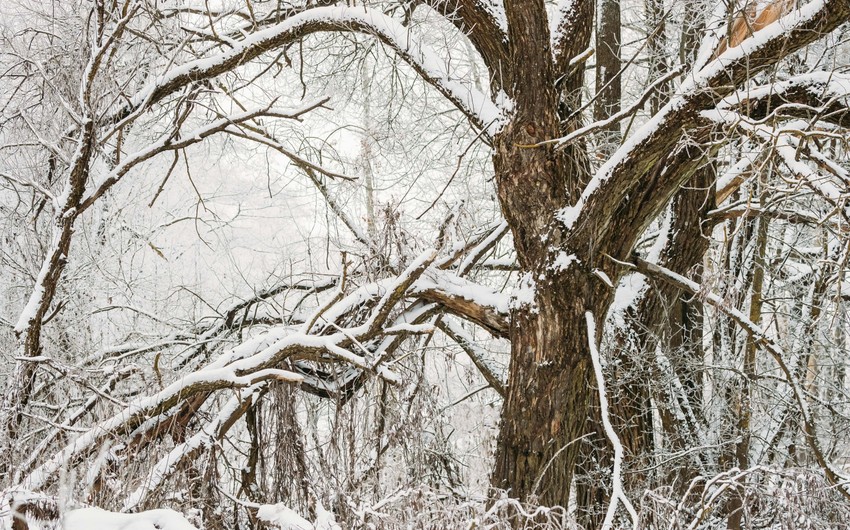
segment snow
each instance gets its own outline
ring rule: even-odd
[[[819,15],[824,8],[824,0],[814,0],[781,18],[755,33],[735,47],[728,49],[718,57],[697,71],[683,83],[677,92],[681,94],[688,94],[704,87],[709,80],[722,73],[727,66],[747,57],[777,38],[788,33],[793,28],[809,22]]]
[[[239,392],[222,407],[215,419],[205,424],[200,431],[182,443],[178,444],[164,457],[157,462],[141,485],[124,500],[123,511],[130,511],[136,508],[144,499],[148,493],[156,489],[174,470],[185,456],[195,449],[214,442],[219,429],[240,406],[242,402],[257,390],[260,386],[255,386]]]
[[[724,191],[735,183],[740,181],[749,171],[754,164],[758,153],[754,151],[748,151],[741,154],[741,159],[728,169],[717,179],[716,188],[719,192]]]
[[[476,0],[476,3],[488,13],[492,17],[503,34],[503,39],[506,43],[508,39],[507,35],[508,27],[506,14],[501,0]]]
[[[814,19],[824,7],[824,0],[814,0],[764,28],[745,40],[740,45],[725,51],[721,56],[710,62],[704,67],[695,71],[683,81],[676,94],[665,106],[626,140],[599,169],[587,185],[574,205],[563,208],[556,214],[556,218],[562,222],[567,229],[573,228],[584,206],[590,198],[611,176],[615,168],[628,162],[628,159],[644,141],[649,139],[657,132],[668,116],[683,106],[694,94],[698,94],[714,79],[724,73],[726,68],[754,53],[775,39],[787,33],[790,29]]]
[[[50,477],[76,456],[90,451],[105,437],[128,423],[138,424],[141,417],[151,421],[158,421],[157,415],[167,412],[159,409],[193,389],[203,388],[211,391],[218,388],[248,387],[269,378],[297,383],[303,382],[303,376],[292,372],[271,367],[289,351],[311,350],[328,353],[360,369],[376,372],[385,380],[396,383],[401,381],[401,377],[385,366],[376,366],[338,344],[351,340],[368,354],[364,347],[356,341],[356,336],[370,331],[382,311],[389,310],[393,293],[407,285],[404,291],[408,291],[418,275],[424,273],[437,255],[436,249],[430,248],[421,253],[401,275],[387,283],[386,288],[380,289],[375,283],[360,289],[329,310],[329,314],[339,315],[367,300],[381,295],[367,322],[353,328],[341,329],[334,325],[338,333],[317,336],[295,331],[291,326],[281,326],[239,345],[205,367],[182,377],[159,392],[137,401],[117,414],[90,428],[26,477],[23,482],[29,489],[40,489]],[[507,298],[484,287],[468,284],[458,291],[465,296],[490,297],[491,302],[507,313]],[[158,471],[167,472],[172,461],[166,459],[157,466]],[[193,439],[189,443],[199,443],[206,435],[202,433],[197,440]],[[466,282],[454,276],[454,282]],[[184,446],[180,451],[192,449]],[[128,501],[136,502],[132,496]]]
[[[515,103],[513,99],[501,88],[496,96],[496,105],[501,109],[503,114],[508,115],[513,111],[515,107]]]
[[[610,177],[617,166],[626,162],[628,158],[642,142],[650,138],[660,127],[664,122],[669,114],[678,109],[685,101],[681,96],[672,100],[625,141],[621,145],[615,152],[599,169],[587,185],[574,205],[563,208],[556,214],[556,218],[563,223],[567,229],[572,229],[584,206],[589,199]]]
[[[813,94],[823,98],[837,98],[846,97],[850,92],[850,75],[838,72],[816,71],[794,76],[787,79],[764,85],[744,88],[723,99],[717,107],[724,108],[735,107],[743,101],[763,98],[769,96],[779,96],[788,91],[801,86]]]
[[[575,0],[559,0],[556,10],[550,21],[550,28],[551,40],[553,45],[553,49],[558,49],[557,44],[564,38],[570,35],[563,35],[563,29],[568,25],[564,23],[568,21],[574,16],[575,8],[578,2]],[[580,1],[588,1],[586,0],[577,0]]]
[[[820,174],[799,158],[798,153],[799,142],[795,136],[805,136],[805,132],[810,128],[810,124],[803,120],[796,120],[785,123],[782,127],[776,127],[750,122],[736,112],[718,108],[707,111],[702,111],[702,115],[719,123],[723,123],[746,129],[759,137],[768,145],[773,145],[773,149],[790,171],[806,182],[811,188],[835,205],[842,200],[843,193],[827,176]],[[848,172],[839,166],[830,163],[818,154],[822,162],[834,169],[843,177]],[[743,168],[748,167],[746,157],[730,170],[733,179],[739,165]],[[656,261],[652,257],[649,261]]]
[[[415,284],[415,291],[420,292],[432,289],[440,291],[449,295],[471,301],[483,307],[492,307],[497,313],[508,314],[510,310],[510,297],[504,293],[499,292],[493,288],[466,280],[457,276],[448,274],[443,271],[429,269]]]
[[[314,530],[314,526],[310,522],[282,503],[271,505],[264,505],[260,506],[257,512],[257,518],[282,530]]]
[[[15,333],[19,335],[23,333],[30,327],[31,323],[36,317],[37,313],[45,292],[44,285],[47,276],[51,268],[51,258],[49,254],[44,260],[38,275],[32,292],[27,303],[22,311],[14,328]],[[52,245],[54,252],[58,252],[59,242],[58,234],[55,234]]]
[[[508,230],[508,226],[507,221],[503,219],[495,228],[491,230],[488,236],[472,249],[468,253],[468,254],[461,263],[458,268],[457,275],[465,275],[471,269],[477,259],[479,259],[480,255],[484,250],[493,246]],[[500,97],[504,94],[504,98],[510,101],[504,93],[500,91]],[[511,108],[514,103],[510,102]]]
[[[783,161],[791,171],[805,180],[810,186],[827,199],[834,203],[838,203],[841,199],[842,193],[835,184],[829,181],[827,177],[819,174],[802,161],[797,159],[797,150],[787,135],[782,135],[777,139],[775,148],[777,153],[781,156]]]
[[[419,334],[432,333],[435,329],[432,324],[420,324],[398,323],[384,329],[384,333],[388,335],[395,334],[406,333]]]
[[[333,513],[325,509],[321,503],[317,501],[315,509],[316,513],[315,530],[342,530],[340,526],[336,521]]]
[[[609,408],[601,360],[596,341],[596,324],[593,314],[589,311],[585,314],[587,326],[588,343],[594,370],[600,401],[601,416],[605,433],[614,449],[614,458],[611,497],[605,518],[601,529],[606,530],[613,527],[618,501],[623,503],[631,518],[634,529],[638,528],[638,517],[635,509],[625,493],[622,482],[622,464],[624,456],[624,449],[614,429],[610,419]]]
[[[573,263],[578,263],[579,261],[575,254],[571,254],[567,255],[565,251],[560,251],[556,256],[549,268],[555,272],[567,270]]]
[[[695,62],[695,70],[699,70],[710,61],[721,40],[725,36],[728,25],[727,6],[727,0],[718,0],[710,16],[707,18],[705,36],[700,45]]]
[[[226,367],[212,365],[189,374],[171,384],[159,392],[139,400],[105,421],[95,425],[66,446],[24,479],[23,483],[30,489],[36,490],[42,488],[51,475],[57,471],[75,456],[85,452],[98,443],[101,439],[133,419],[142,416],[149,416],[161,405],[183,394],[191,387],[206,387],[249,386],[260,380],[269,378],[284,379],[294,382],[299,382],[303,380],[302,376],[285,370],[269,369],[257,369],[269,362],[282,351],[288,348],[313,348],[330,350],[334,340],[341,340],[344,336],[325,336],[319,337],[294,334],[285,337],[251,356],[235,361]],[[237,376],[236,371],[242,371],[251,375]]]
[[[647,260],[657,262],[661,253],[667,245],[671,234],[671,230],[673,219],[673,215],[672,208],[668,208],[657,236],[647,254]]]
[[[511,309],[518,309],[527,306],[531,306],[532,312],[536,312],[536,291],[537,287],[531,273],[526,272],[521,276],[519,283],[513,291],[510,304]]]
[[[447,330],[454,334],[456,338],[466,343],[466,347],[470,353],[475,355],[477,359],[472,359],[474,364],[480,367],[480,370],[490,372],[484,376],[490,383],[490,378],[497,380],[503,388],[506,384],[505,370],[501,368],[490,359],[488,352],[454,319],[448,318],[444,320],[443,324]]]
[[[131,514],[116,513],[103,510],[99,508],[85,508],[68,511],[63,518],[63,530],[199,530],[188,522],[182,515],[175,511],[167,509],[160,509]]]
[[[391,288],[392,278],[370,283],[357,288],[322,314],[315,324],[332,322],[338,319],[348,312],[365,304],[375,298],[382,296]],[[302,333],[315,332],[315,329],[309,330],[305,329],[312,319],[308,318],[305,323],[305,328],[302,328]]]
[[[806,443],[813,451],[822,470],[833,475],[832,481],[846,492],[850,492],[847,488],[850,481],[847,477],[842,476],[841,472],[826,460],[815,430],[816,426],[809,404],[808,397],[789,366],[787,353],[770,338],[765,329],[752,321],[742,312],[734,307],[730,307],[726,300],[716,294],[704,291],[701,285],[683,276],[655,264],[649,264],[655,272],[694,293],[700,293],[703,300],[732,318],[752,339],[759,347],[769,353],[782,373],[782,379],[790,389],[799,411],[803,423]],[[589,318],[593,317],[588,312]]]
[[[624,326],[623,312],[634,306],[646,290],[648,286],[644,277],[638,274],[628,274],[621,279],[619,284],[615,293],[614,301],[608,313],[613,317],[615,323],[619,328]]]
[[[609,287],[613,289],[614,285],[612,281],[609,276],[605,272],[600,269],[595,269],[591,272],[596,276],[602,281]]]

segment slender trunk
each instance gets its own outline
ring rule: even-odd
[[[598,29],[596,35],[596,76],[595,80],[597,95],[596,103],[594,107],[594,119],[598,121],[606,119],[620,111],[621,107],[621,79],[620,75],[621,63],[620,51],[621,43],[621,17],[620,0],[602,0],[600,5]],[[601,146],[605,153],[612,153],[618,146],[621,140],[620,122],[616,122],[603,129],[604,141]]]
[[[371,80],[368,70],[368,55],[361,64],[361,88],[364,100],[363,136],[361,140],[361,148],[360,159],[364,181],[366,213],[367,233],[374,245],[377,233],[376,229],[375,206],[374,176],[372,167],[373,155],[372,151],[373,137],[373,126],[371,112]]]
[[[663,0],[645,0],[645,11],[648,32],[647,41],[649,60],[649,69],[648,82],[651,83],[666,73],[669,69],[667,62],[667,56],[666,19]],[[650,97],[650,114],[656,114],[667,101],[670,95],[670,88],[669,83],[661,87]]]
[[[14,452],[23,419],[23,412],[30,399],[34,387],[36,375],[36,364],[28,359],[42,355],[41,335],[43,322],[53,302],[69,254],[75,221],[89,175],[88,165],[93,149],[94,123],[88,119],[83,125],[77,141],[77,149],[69,166],[62,196],[64,200],[55,214],[51,243],[32,292],[15,328],[15,333],[18,339],[17,361],[13,373],[9,379],[0,410],[0,421],[5,439],[1,448],[6,458],[0,459],[0,476],[12,477],[12,473],[8,472],[16,460]]]
[[[751,404],[752,394],[751,383],[755,377],[757,345],[753,337],[748,337],[744,352],[743,367],[743,378],[741,388],[740,404],[741,408],[738,420],[738,432],[739,440],[735,449],[737,465],[740,469],[747,469],[749,465],[752,408]],[[750,303],[749,320],[760,325],[763,301],[764,274],[765,259],[767,248],[769,217],[761,217],[758,221]],[[738,493],[733,493],[728,504],[729,515],[726,527],[730,530],[738,530],[742,527],[743,511],[743,499]]]

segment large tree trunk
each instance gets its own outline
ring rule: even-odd
[[[580,265],[574,264],[565,270],[538,268],[533,284],[528,274],[524,280],[523,295],[534,289],[533,302],[523,304],[514,309],[511,329],[512,351],[507,397],[504,407],[493,482],[495,486],[510,489],[511,496],[535,501],[548,506],[568,506],[573,472],[581,447],[579,440],[586,432],[589,409],[598,399],[595,394],[585,315],[589,310],[598,321],[603,317],[611,299],[610,293],[602,282],[587,274]]]
[[[551,506],[567,506],[579,447],[577,441],[584,433],[590,395],[588,383],[592,373],[584,313],[589,310],[599,319],[607,307],[609,295],[598,296],[605,286],[580,268],[578,261],[569,265],[566,235],[554,216],[559,209],[574,203],[588,177],[587,155],[581,143],[566,149],[528,146],[560,136],[571,124],[564,121],[576,104],[575,92],[582,86],[582,67],[557,81],[549,44],[549,31],[543,0],[509,1],[504,2],[509,19],[511,56],[517,82],[508,90],[515,103],[514,117],[494,139],[494,167],[502,211],[511,228],[518,260],[523,272],[522,284],[512,311],[510,371],[492,482],[495,487],[509,490],[510,496]],[[588,43],[592,25],[592,2],[580,1],[572,13],[584,23],[563,56],[578,54]]]
[[[513,51],[516,63],[528,66],[539,73],[517,88],[514,97],[517,106],[514,118],[495,139],[494,166],[502,210],[511,227],[523,279],[512,313],[511,333],[512,353],[508,385],[492,481],[494,486],[510,490],[510,496],[551,506],[567,506],[574,468],[580,445],[577,441],[585,432],[592,375],[584,313],[590,310],[598,320],[610,302],[607,287],[581,266],[582,256],[571,262],[565,235],[555,219],[557,210],[573,203],[588,175],[587,155],[581,145],[559,150],[549,147],[527,148],[542,140],[558,137],[563,129],[562,117],[557,112],[559,99],[569,99],[572,82],[562,83],[560,95],[547,80],[553,78],[552,67],[546,53],[517,46]],[[512,42],[521,42],[546,29],[540,20],[524,20],[514,27],[525,28],[524,34],[511,36]]]
[[[591,392],[588,383],[590,358],[583,316],[588,311],[601,323],[614,295],[604,278],[615,284],[624,272],[618,263],[629,260],[638,237],[678,191],[718,150],[722,142],[710,142],[714,124],[700,113],[755,73],[782,57],[775,50],[791,42],[798,49],[847,19],[847,10],[836,0],[829,2],[829,17],[807,19],[770,46],[762,46],[742,60],[728,64],[724,70],[701,81],[715,90],[701,90],[683,97],[680,105],[666,110],[655,125],[630,151],[629,156],[607,166],[584,197],[578,200],[588,178],[587,152],[579,142],[558,150],[547,143],[573,126],[556,113],[562,100],[569,100],[583,69],[571,69],[571,60],[587,45],[594,2],[575,0],[563,9],[571,47],[559,43],[554,64],[544,0],[505,0],[512,84],[503,87],[513,107],[509,122],[493,138],[495,173],[501,209],[511,229],[518,260],[530,292],[512,312],[512,359],[492,482],[494,486],[509,489],[512,496],[527,499],[533,497],[542,504],[567,506],[578,450],[573,441],[585,433]],[[556,213],[567,207],[568,222],[558,222]],[[686,131],[688,142],[678,142]]]
[[[573,473],[580,449],[579,439],[585,434],[589,406],[596,398],[591,386],[592,372],[584,313],[590,311],[600,321],[611,301],[611,290],[585,267],[592,248],[571,243],[554,215],[561,208],[574,203],[590,171],[582,143],[560,150],[549,147],[527,148],[543,140],[558,137],[569,124],[563,121],[566,116],[558,114],[559,101],[568,103],[559,107],[569,113],[577,80],[569,79],[559,85],[560,94],[553,89],[551,63],[533,65],[533,48],[517,46],[513,51],[516,62],[539,72],[514,94],[517,106],[514,118],[495,139],[494,166],[502,210],[511,227],[523,277],[512,312],[511,333],[512,352],[508,384],[492,482],[495,487],[507,489],[512,497],[552,506],[568,506]],[[526,35],[510,36],[514,43],[546,29],[538,21],[526,20],[514,27],[526,27]],[[548,57],[538,52],[534,57]]]

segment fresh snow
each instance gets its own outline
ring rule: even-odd
[[[602,525],[602,530],[607,530],[613,527],[618,502],[622,502],[631,517],[633,528],[637,529],[639,519],[634,507],[624,491],[622,481],[622,464],[625,452],[623,447],[610,420],[609,408],[601,358],[597,345],[597,336],[595,319],[592,313],[588,311],[585,315],[586,319],[589,349],[594,370],[600,402],[600,410],[605,433],[614,449],[614,456],[611,497],[606,515]]]
[[[717,107],[722,108],[730,108],[738,105],[743,101],[763,98],[769,96],[779,96],[795,88],[801,87],[822,98],[840,98],[850,96],[850,74],[835,72],[815,71],[794,76],[787,79],[763,85],[747,87],[732,94],[723,99]]]
[[[481,7],[493,18],[503,35],[503,39],[506,43],[508,39],[507,33],[508,25],[506,15],[502,0],[476,0],[476,3]]]
[[[314,525],[281,502],[273,505],[264,505],[260,506],[257,512],[257,517],[264,522],[269,524],[281,530],[314,530]]]
[[[695,71],[685,79],[671,100],[622,144],[600,168],[586,186],[576,203],[562,209],[555,216],[568,230],[573,228],[584,206],[590,198],[610,177],[616,167],[627,162],[628,158],[642,143],[653,135],[665,121],[668,115],[682,107],[691,95],[706,87],[710,80],[723,73],[727,66],[740,60],[757,51],[774,39],[788,32],[792,28],[811,20],[820,13],[824,6],[823,0],[814,0],[799,9],[795,10],[759,31],[736,47],[728,49],[719,57],[710,62],[704,67]]]
[[[567,254],[564,251],[560,251],[556,256],[551,265],[550,264],[550,269],[556,271],[563,271],[568,269],[573,263],[577,263],[579,261],[575,254]]]
[[[532,312],[536,312],[536,291],[537,287],[535,282],[531,273],[526,272],[522,276],[518,284],[513,291],[510,306],[513,310],[526,306],[532,307]]]
[[[615,293],[614,301],[609,309],[609,313],[618,327],[623,327],[625,323],[624,312],[635,305],[648,287],[647,283],[644,277],[640,274],[632,273],[622,277]]]
[[[97,508],[84,508],[69,511],[62,519],[63,530],[199,530],[189,522],[182,515],[175,511],[167,509],[160,509],[130,514],[110,512]]]

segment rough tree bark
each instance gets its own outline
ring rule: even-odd
[[[584,434],[589,395],[589,383],[592,376],[586,333],[576,328],[587,309],[600,316],[610,295],[602,282],[590,283],[579,268],[551,266],[564,241],[563,232],[552,223],[556,212],[577,199],[581,186],[588,178],[586,155],[576,148],[566,150],[526,147],[561,135],[561,117],[557,112],[560,95],[556,89],[556,69],[549,46],[549,29],[543,0],[529,2],[505,1],[514,78],[524,80],[512,87],[516,115],[495,138],[494,166],[502,210],[512,229],[518,261],[524,273],[523,281],[530,297],[514,306],[510,336],[512,345],[508,394],[504,406],[492,484],[509,490],[511,495],[524,499],[534,498],[543,504],[566,506],[579,446],[575,441]],[[576,2],[571,23],[574,41],[561,52],[572,57],[588,45],[593,17],[592,2]],[[565,98],[582,83],[580,69],[560,83]],[[570,105],[560,106],[568,112]]]

